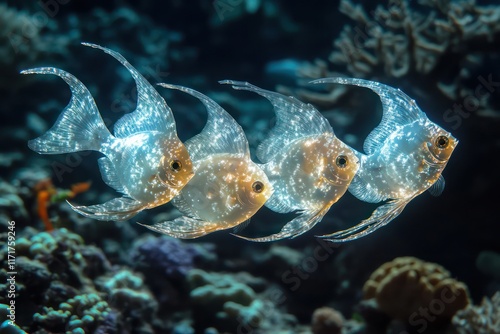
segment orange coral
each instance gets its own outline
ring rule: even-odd
[[[466,307],[469,303],[469,294],[465,284],[450,277],[450,273],[438,264],[426,262],[413,257],[400,257],[384,264],[375,271],[364,285],[363,290],[365,299],[375,299],[380,310],[395,319],[411,321],[424,311],[430,314],[437,324],[444,321],[448,322],[457,311]]]
[[[84,182],[73,184],[70,190],[66,190],[55,188],[50,179],[42,179],[35,185],[34,189],[37,195],[37,212],[40,218],[43,222],[47,231],[54,231],[54,226],[49,218],[48,209],[49,204],[73,198],[80,193],[87,191],[90,188],[91,182]]]

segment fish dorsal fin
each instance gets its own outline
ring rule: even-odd
[[[207,122],[201,133],[186,141],[185,145],[193,161],[198,161],[214,154],[235,154],[249,157],[249,146],[244,132],[240,125],[219,105],[209,97],[199,92],[189,88],[170,84],[160,83],[159,85],[166,88],[175,89],[185,92],[199,99],[206,107],[208,114]]]
[[[315,84],[320,83],[335,83],[358,86],[368,88],[378,94],[381,100],[383,108],[383,115],[380,123],[367,137],[364,143],[364,149],[365,153],[370,154],[374,153],[384,142],[390,134],[396,131],[399,127],[413,122],[419,119],[426,117],[414,100],[400,90],[381,83],[362,79],[338,77],[333,77],[311,81]]]
[[[125,115],[116,122],[114,126],[114,135],[120,138],[124,138],[140,132],[151,131],[156,131],[169,134],[176,133],[175,122],[172,112],[170,108],[156,90],[124,57],[117,52],[111,50],[91,43],[82,43],[83,45],[99,49],[117,59],[123,66],[125,66],[132,76],[136,84],[138,97],[136,109],[132,112]]]
[[[441,195],[444,190],[445,186],[445,180],[443,176],[441,174],[438,179],[428,190],[431,195],[436,197]]]
[[[295,98],[259,88],[247,82],[225,80],[219,82],[223,84],[231,84],[234,89],[241,90],[248,90],[256,93],[268,99],[273,104],[276,117],[276,124],[270,132],[268,137],[260,144],[257,150],[257,157],[264,163],[268,162],[279,152],[285,147],[297,139],[315,135],[320,135],[326,132],[334,133],[327,119],[316,109],[312,105],[303,103]]]

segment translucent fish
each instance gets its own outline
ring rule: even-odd
[[[23,74],[52,74],[61,77],[70,87],[72,94],[70,101],[52,128],[40,137],[28,142],[28,146],[36,152],[43,154],[58,154],[92,150],[105,154],[98,161],[103,180],[108,185],[124,195],[102,204],[87,206],[75,206],[70,204],[75,211],[85,216],[100,220],[127,220],[142,210],[152,208],[168,202],[176,195],[193,176],[193,167],[187,149],[177,137],[175,123],[171,110],[155,89],[147,82],[145,78],[118,53],[98,45],[83,43],[83,45],[99,49],[112,56],[128,69],[136,83],[138,96],[137,106],[135,110],[119,119],[114,126],[114,136],[109,132],[88,89],[74,76],[60,69],[49,67],[38,68],[22,71]]]
[[[197,98],[204,104],[208,112],[208,120],[202,132],[189,140],[185,143],[193,162],[195,175],[172,202],[184,215],[171,221],[162,222],[152,225],[142,225],[152,230],[174,237],[188,239],[200,237],[216,231],[244,225],[264,204],[272,194],[273,188],[264,172],[251,160],[247,140],[242,129],[226,111],[210,98],[190,88],[167,84],[159,84],[163,87],[180,90]]]
[[[358,159],[352,149],[336,137],[327,119],[322,116],[313,106],[303,103],[292,97],[288,97],[277,93],[261,89],[246,82],[240,82],[227,80],[220,83],[232,84],[234,89],[252,91],[266,98],[273,104],[276,115],[276,124],[268,136],[258,147],[257,156],[264,163],[263,168],[272,184],[274,189],[274,193],[265,205],[269,208],[279,213],[298,212],[298,216],[286,224],[279,233],[258,238],[239,237],[248,240],[261,242],[277,240],[285,238],[295,237],[307,231],[320,221],[334,203],[338,201],[346,191],[358,169]]]
[[[398,89],[376,82],[359,79],[336,77],[316,80],[312,83],[335,83],[353,85],[369,88],[380,96],[383,107],[383,116],[381,122],[368,136],[364,143],[364,150],[367,155],[360,154],[360,169],[349,187],[349,191],[360,200],[373,203],[390,200],[375,210],[369,218],[348,229],[325,236],[333,241],[341,242],[357,239],[370,233],[387,224],[399,215],[410,201],[417,196],[427,190],[433,195],[437,196],[443,191],[445,183],[442,173],[458,142],[451,134],[429,120],[424,113],[411,98]]]

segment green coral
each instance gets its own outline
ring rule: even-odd
[[[96,282],[97,286],[108,294],[108,299],[110,306],[120,311],[127,319],[132,318],[138,318],[135,320],[150,320],[154,314],[156,314],[159,305],[152,295],[150,291],[145,285],[142,276],[125,268],[116,272],[100,277]]]
[[[40,324],[45,328],[55,331],[59,331],[63,329],[72,333],[86,333],[91,332],[99,326],[104,320],[111,310],[107,302],[103,300],[98,294],[91,293],[79,295],[69,299],[65,302],[61,303],[57,309],[50,307],[43,307],[42,313],[35,313],[33,318],[36,323]]]
[[[252,288],[245,284],[238,282],[232,275],[212,272],[207,272],[197,269],[192,269],[187,276],[192,289],[190,294],[191,300],[195,307],[195,318],[200,322],[210,323],[215,322],[221,329],[234,328],[238,326],[250,326],[253,328],[258,328],[263,318],[264,312],[264,302],[257,298],[256,294]]]

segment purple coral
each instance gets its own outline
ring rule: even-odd
[[[132,253],[132,260],[136,267],[143,270],[146,269],[152,271],[161,272],[166,278],[176,280],[184,278],[188,272],[194,267],[194,263],[197,258],[201,257],[201,249],[195,245],[190,244],[168,237],[148,237],[145,239],[139,240],[136,244]]]

